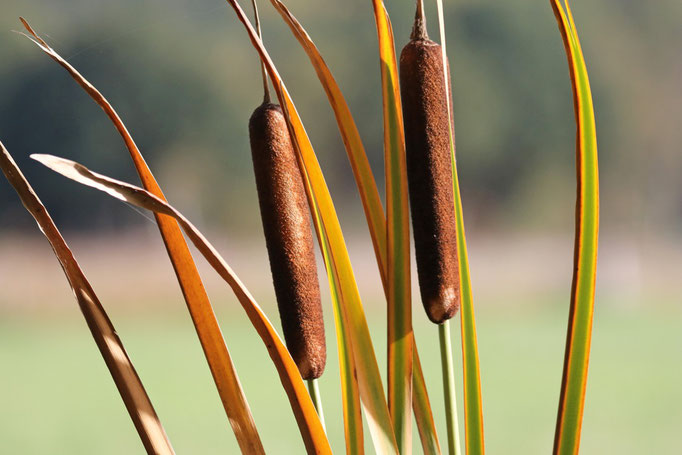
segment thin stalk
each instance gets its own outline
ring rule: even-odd
[[[269,90],[268,81],[267,75],[264,63],[261,61],[261,73],[264,92],[264,103],[270,103],[271,99]],[[256,0],[252,0],[252,4],[254,12],[255,20],[255,24],[258,36],[262,42],[262,33],[257,5]]]
[[[461,451],[457,410],[454,373],[453,358],[450,330],[450,320],[447,320],[438,326],[440,345],[442,373],[445,399],[446,420],[449,455],[460,455]]]
[[[323,428],[326,433],[326,428],[323,410],[321,396],[317,379],[310,379],[306,381],[308,386],[309,392],[318,415]]]

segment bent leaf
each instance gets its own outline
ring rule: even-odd
[[[109,318],[64,239],[44,206],[2,143],[0,141],[0,167],[8,181],[14,188],[26,209],[33,217],[50,244],[56,257],[60,263],[94,339],[109,370],[146,450],[150,454],[174,454],[173,449],[136,371],[126,352],[124,347]]]
[[[188,247],[177,224],[173,219],[155,215],[157,223],[180,285],[201,344],[223,405],[240,448],[247,453],[264,454],[261,441],[235,369],[210,302]],[[154,194],[163,199],[163,193],[146,163],[132,137],[114,109],[99,91],[44,41],[35,32],[24,19],[20,18],[29,35],[25,35],[35,43],[44,52],[65,69],[72,77],[106,113],[123,139],[145,188]]]
[[[576,153],[577,159],[577,197],[574,266],[567,339],[560,399],[554,445],[554,454],[568,455],[578,453],[579,447],[591,340],[597,260],[599,220],[599,186],[596,129],[593,103],[588,73],[570,7],[567,0],[565,12],[559,0],[552,0],[551,4],[557,20],[564,44],[570,70],[577,127]]]
[[[265,345],[277,369],[302,433],[305,445],[309,453],[331,454],[331,450],[315,408],[296,365],[286,347],[267,317],[250,293],[218,252],[188,219],[162,199],[143,189],[93,172],[78,163],[49,155],[35,154],[30,156],[51,169],[72,180],[106,193],[115,198],[145,209],[174,218],[199,251],[214,269],[230,286]]]
[[[338,280],[339,300],[332,299],[335,304],[340,304],[339,313],[346,319],[347,337],[352,347],[361,400],[375,448],[378,453],[397,453],[398,451],[373,345],[340,225],[326,184],[312,146],[295,107],[273,63],[251,24],[236,0],[227,0],[236,12],[238,18],[244,25],[251,41],[265,64],[276,91],[280,104],[288,113],[290,133],[298,152],[299,163],[304,180],[308,182],[306,189],[311,206],[317,206],[320,219],[315,219],[317,236],[326,236],[318,239],[323,250],[325,241],[329,246],[329,254],[325,259],[328,272]]]

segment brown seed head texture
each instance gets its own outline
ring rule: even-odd
[[[403,48],[400,59],[400,80],[404,120],[408,182],[419,283],[422,301],[429,319],[435,323],[441,323],[455,315],[460,305],[460,293],[451,163],[448,121],[448,110],[446,102],[441,47],[424,35],[418,36],[413,35],[413,39]]]
[[[326,360],[326,346],[321,301],[309,214],[309,208],[301,175],[284,116],[279,105],[264,103],[253,112],[249,122],[250,140],[261,214],[275,291],[286,344],[304,379],[318,378],[324,371]]]

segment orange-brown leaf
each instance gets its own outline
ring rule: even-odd
[[[28,212],[32,215],[49,242],[55,255],[59,261],[73,291],[85,320],[110,372],[146,450],[151,454],[173,454],[174,452],[144,387],[118,336],[114,327],[68,246],[42,203],[2,143],[0,143],[0,167],[9,182],[14,188]]]
[[[173,218],[155,215],[165,245],[172,263],[222,402],[240,448],[247,453],[264,453],[261,441],[235,369],[210,302],[188,247],[176,222]],[[130,134],[119,116],[103,95],[72,66],[67,62],[43,40],[35,32],[25,20],[21,18],[22,23],[30,34],[29,38],[33,41],[48,55],[65,69],[72,77],[106,113],[123,139],[145,188],[160,198],[164,199],[163,193]]]

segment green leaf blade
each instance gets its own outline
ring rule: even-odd
[[[552,5],[564,43],[570,71],[577,127],[576,155],[577,159],[577,193],[575,259],[568,329],[561,392],[555,437],[554,454],[568,455],[577,454],[579,449],[591,340],[597,260],[599,220],[599,186],[597,140],[593,101],[587,69],[569,4],[564,8],[559,0],[551,0]]]
[[[387,228],[388,314],[388,404],[401,454],[410,453],[412,442],[412,390],[413,346],[411,299],[409,221],[407,187],[407,177],[404,133],[397,64],[392,27],[383,0],[372,0],[379,48],[383,101],[384,133],[384,156],[386,183]]]

